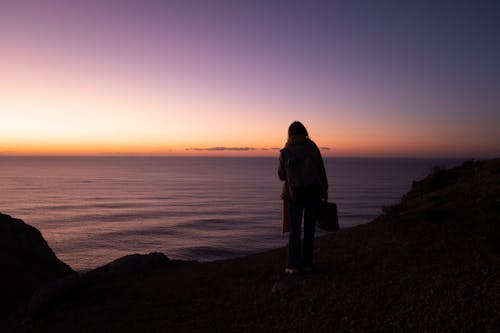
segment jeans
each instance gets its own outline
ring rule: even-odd
[[[297,201],[289,200],[288,207],[290,219],[290,226],[288,250],[288,268],[299,269],[303,267],[312,267],[313,263],[315,224],[320,208],[320,200]],[[304,220],[304,228],[303,247],[301,243],[301,233],[302,215]]]

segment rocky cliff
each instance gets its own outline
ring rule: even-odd
[[[4,319],[17,310],[20,305],[26,303],[36,289],[42,285],[61,278],[75,273],[70,267],[58,259],[38,230],[19,219],[13,218],[7,215],[0,214],[0,262],[2,266],[2,271],[0,275],[0,318]]]

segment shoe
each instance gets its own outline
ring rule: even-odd
[[[285,271],[286,274],[295,275],[299,274],[301,272],[297,269],[293,268],[286,268]]]

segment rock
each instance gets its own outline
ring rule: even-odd
[[[0,262],[2,266],[2,271],[0,278],[0,319],[5,319],[15,311],[28,300],[37,288],[47,283],[75,273],[69,266],[58,259],[38,230],[22,221],[0,213]]]
[[[80,279],[77,274],[72,274],[66,276],[62,278],[48,283],[43,285],[35,291],[26,307],[26,313],[29,317],[33,317],[37,315],[46,308],[52,303],[62,298],[69,292],[73,290],[79,286]]]
[[[79,302],[87,302],[90,298],[92,303],[110,302],[111,299],[115,299],[120,294],[120,286],[127,277],[134,279],[138,277],[143,277],[150,273],[154,273],[163,268],[170,266],[171,262],[167,256],[161,253],[150,253],[146,255],[134,254],[117,259],[112,262],[81,275],[69,275],[63,278],[53,281],[42,286],[35,291],[28,304],[23,310],[25,316],[24,320],[35,320],[46,315],[51,312],[59,312],[58,304],[62,304],[69,299],[79,299]]]
[[[136,254],[128,255],[115,260],[110,263],[96,269],[88,273],[88,275],[103,274],[113,276],[132,275],[130,274],[140,275],[169,266],[171,261],[164,253],[153,252],[146,255]]]

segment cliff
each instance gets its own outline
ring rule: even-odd
[[[77,282],[59,290],[56,297],[48,297],[22,320],[11,324],[11,330],[26,332],[227,332],[317,331],[322,332],[499,332],[500,326],[500,159],[479,162],[471,161],[451,170],[437,170],[423,180],[413,183],[412,190],[397,204],[383,209],[384,213],[371,223],[340,231],[316,239],[315,272],[297,276],[284,275],[286,254],[283,248],[242,258],[206,263],[172,261],[159,254],[126,257],[82,276]]]
[[[2,266],[2,271],[0,275],[0,293],[1,297],[0,306],[0,319],[7,318],[29,299],[35,290],[39,287],[50,282],[75,273],[70,267],[58,259],[50,248],[45,240],[37,229],[25,223],[21,220],[13,218],[7,215],[0,214],[0,262]]]

